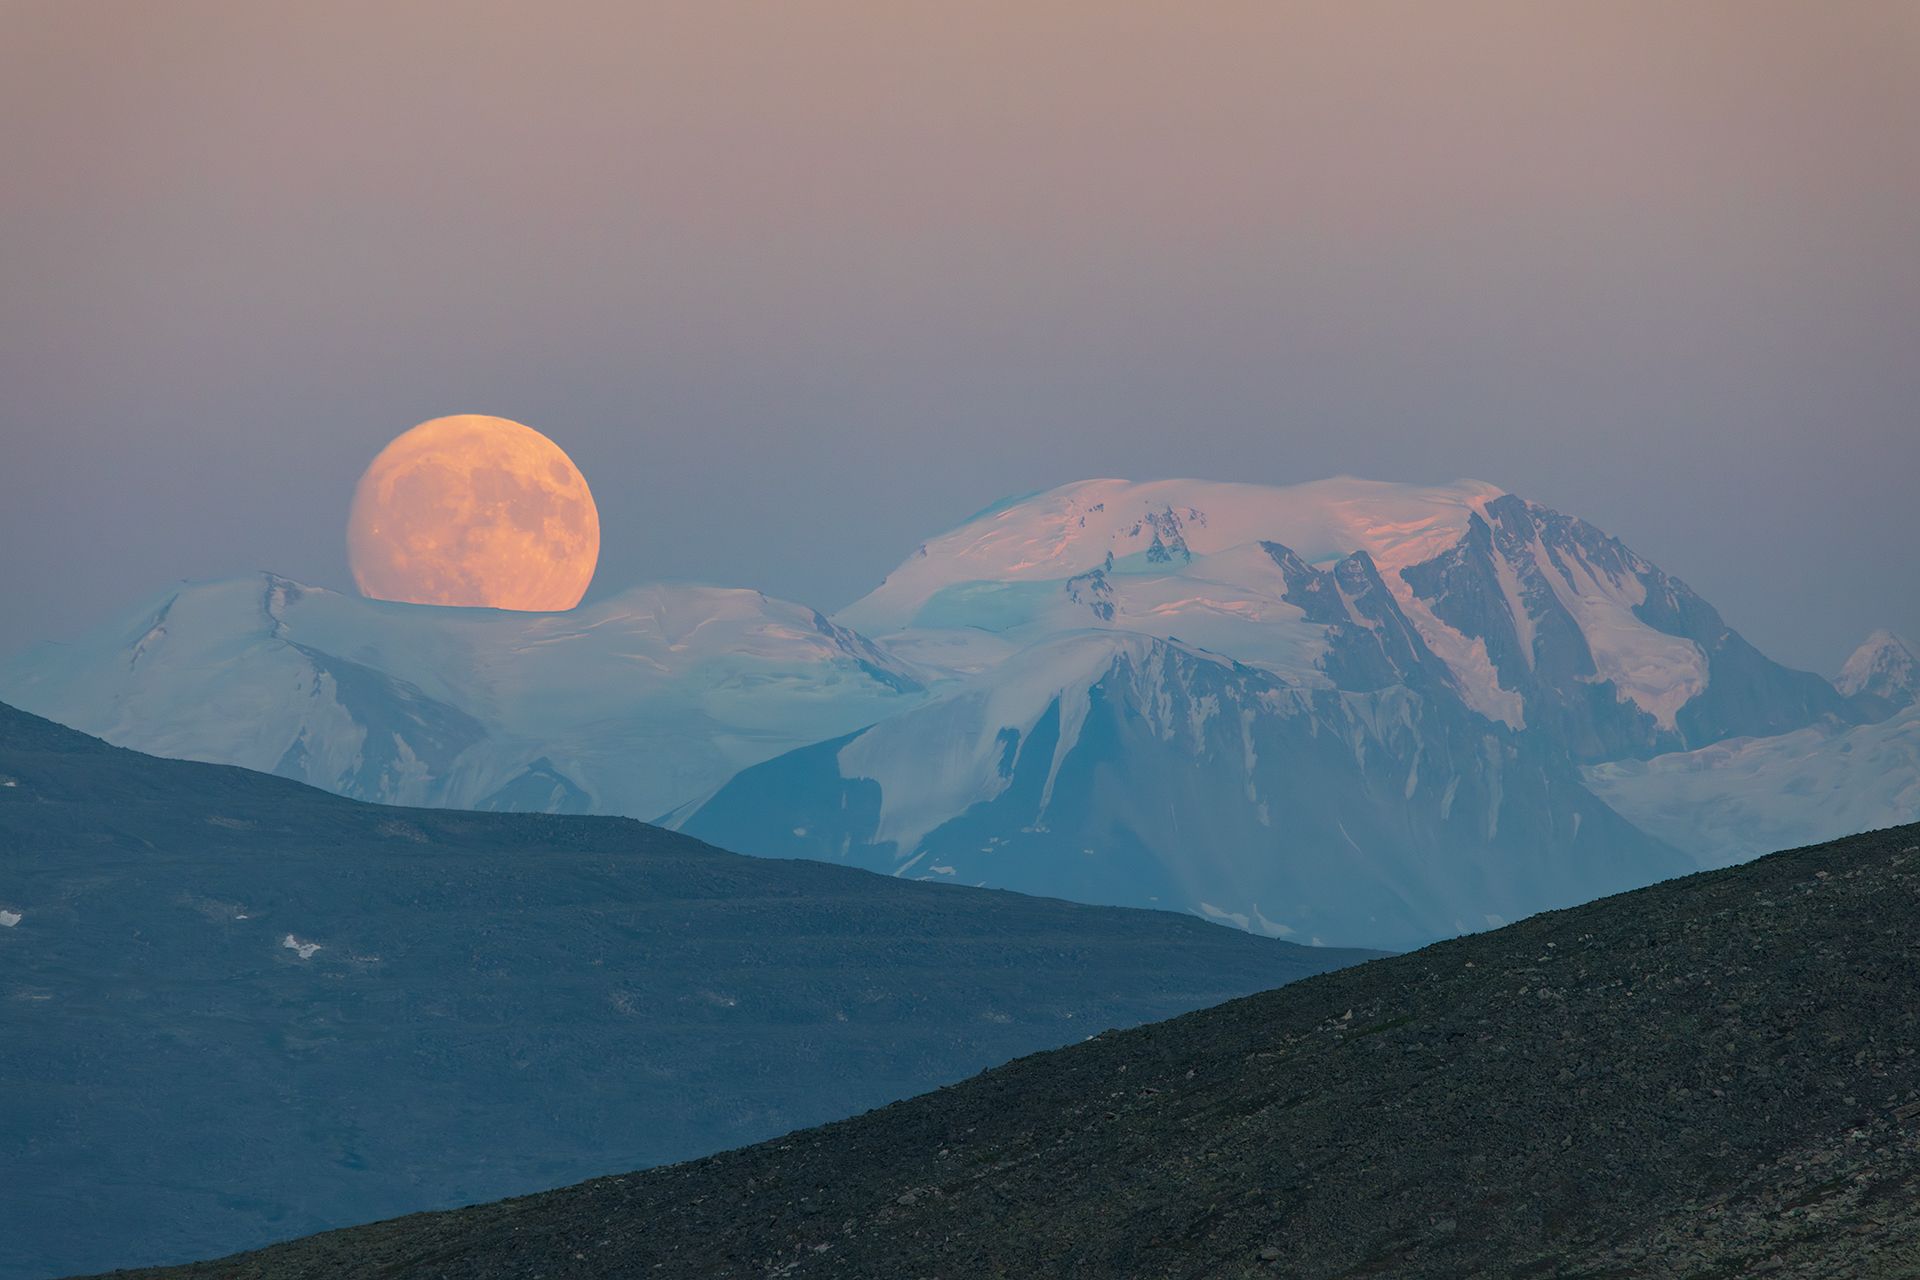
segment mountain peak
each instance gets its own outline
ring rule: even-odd
[[[1920,699],[1920,657],[1907,641],[1887,629],[1877,629],[1871,633],[1847,660],[1834,684],[1848,698],[1874,704],[1873,710],[1890,712]]]
[[[978,583],[1033,583],[1059,581],[1100,568],[1187,565],[1198,559],[1267,541],[1283,543],[1313,565],[1335,561],[1365,549],[1384,575],[1440,553],[1459,539],[1473,514],[1505,491],[1475,479],[1427,487],[1341,476],[1285,486],[1186,479],[1080,481],[991,505],[964,523],[930,540],[892,572],[879,588],[841,612],[837,620],[873,635],[910,627],[936,599]]]

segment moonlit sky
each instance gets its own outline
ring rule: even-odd
[[[1595,522],[1698,588],[1774,657],[1830,673],[1871,626],[1920,637],[1920,10],[1913,3],[1118,4],[282,4],[11,2],[0,18],[0,651],[70,634],[182,579],[265,569],[347,590],[344,518],[360,470],[393,435],[430,416],[479,411],[526,421],[563,445],[593,484],[605,535],[594,597],[650,577],[750,585],[832,610],[860,595],[924,539],[1000,496],[1098,475],[1299,481],[1341,472],[1422,482],[1476,476]]]

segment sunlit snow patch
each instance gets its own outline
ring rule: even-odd
[[[283,938],[282,947],[295,951],[299,958],[303,960],[309,960],[318,950],[323,949],[321,944],[301,941],[294,935],[290,933]]]
[[[16,926],[22,921],[23,917],[21,913],[5,909],[0,909],[0,927],[6,927],[10,928]]]

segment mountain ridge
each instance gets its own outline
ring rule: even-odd
[[[272,772],[372,801],[491,809],[541,757],[585,809],[647,819],[716,786],[745,764],[864,724],[922,689],[916,670],[810,608],[744,589],[647,583],[559,615],[412,605],[346,596],[263,573],[176,589],[67,646],[41,646],[0,664],[0,697],[127,746]]]
[[[353,600],[270,577],[195,588],[70,647],[0,663],[0,696],[135,746],[277,771],[366,799],[486,808],[617,812],[709,833],[754,855],[823,857],[892,872],[1025,886],[1044,883],[1087,900],[1167,907],[1258,930],[1409,945],[1672,872],[1784,845],[1920,815],[1920,776],[1900,720],[1920,679],[1890,637],[1856,655],[1847,689],[1769,660],[1684,582],[1593,525],[1478,480],[1422,487],[1344,477],[1291,486],[1195,481],[1088,480],[1001,502],[923,544],[870,593],[830,619],[807,606],[722,588],[643,586],[560,616],[445,610]],[[1163,646],[1159,687],[1110,669],[1090,678],[1060,653],[1100,634]],[[1057,700],[1058,738],[1034,803],[1000,800],[1037,727]],[[1119,720],[1083,741],[1074,726],[1092,686]],[[1242,672],[1197,701],[1185,675],[1218,660]],[[1302,860],[1359,867],[1345,891],[1327,875],[1305,895]],[[969,759],[941,734],[963,703],[994,722],[963,725]],[[1688,796],[1700,813],[1746,804],[1737,828],[1683,820]],[[1288,793],[1300,839],[1288,843],[1273,826],[1273,795]],[[1459,892],[1435,897],[1419,869],[1438,856]],[[1212,831],[1201,878],[1180,827]],[[1063,767],[1072,778],[1071,813],[1049,815]],[[1196,724],[1175,727],[1157,707],[1185,705]],[[1197,722],[1227,713],[1245,720],[1236,734]],[[1314,780],[1322,797],[1288,789],[1287,776]],[[1494,850],[1476,863],[1466,845],[1473,832]],[[877,789],[874,801],[840,809],[840,797]],[[1537,838],[1497,847],[1530,824]],[[1105,872],[1083,850],[1118,859]]]

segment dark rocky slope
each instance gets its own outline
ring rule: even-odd
[[[1267,941],[1173,914],[1086,907],[998,892],[906,883],[838,867],[747,859],[629,820],[378,808],[242,769],[145,757],[0,706],[0,1278],[207,1256],[342,1224],[536,1190],[611,1171],[688,1158],[859,1112],[1108,1026],[1165,1017],[1364,957]]]
[[[1920,1267],[1920,830],[1910,826],[1772,856],[1744,867],[1674,881],[1032,1058],[862,1117],[701,1161],[497,1204],[343,1231],[171,1274],[187,1277],[812,1277],[1912,1276]]]

